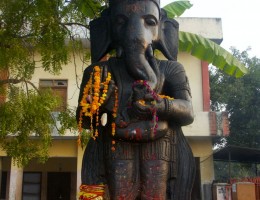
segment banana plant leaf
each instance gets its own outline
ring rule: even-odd
[[[163,7],[163,9],[167,12],[167,16],[170,18],[178,17],[178,16],[182,15],[185,11],[186,10],[192,7],[193,5],[187,0],[181,0],[179,1],[175,1]]]
[[[211,63],[218,68],[222,70],[229,75],[230,75],[234,76],[238,78],[242,76],[247,73],[247,68],[238,60],[230,53],[220,46],[214,42],[208,39],[203,37],[196,34],[185,32],[180,31],[179,34],[179,50],[185,52],[192,53],[190,54],[194,56],[209,63]]]

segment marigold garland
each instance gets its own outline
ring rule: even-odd
[[[91,135],[94,140],[98,137],[99,133],[98,131],[98,127],[100,123],[100,116],[99,110],[103,103],[105,102],[110,82],[112,77],[110,72],[108,72],[107,76],[104,82],[101,82],[101,70],[99,66],[95,66],[86,85],[85,85],[82,98],[80,102],[81,110],[80,110],[78,126],[79,133],[83,132],[82,131],[82,126],[83,116],[89,117],[90,119],[90,131],[92,135]],[[113,115],[114,119],[116,117],[117,107],[118,103],[117,90],[115,92],[115,104],[113,110]],[[115,132],[115,125],[113,122],[112,127],[112,133],[114,136]],[[79,134],[79,136],[78,143],[81,144],[81,134]]]
[[[112,129],[112,136],[114,136],[116,131],[116,127],[115,120],[117,116],[118,104],[118,90],[119,89],[115,88],[115,100],[113,109],[113,113],[112,115],[114,119],[114,123],[113,121],[111,125]],[[115,140],[112,140],[112,145],[111,150],[114,151],[115,151]]]
[[[100,72],[101,71],[99,66],[95,66],[93,71],[90,76],[90,78],[87,83],[83,91],[83,95],[80,104],[81,107],[78,126],[81,133],[82,129],[82,124],[83,116],[90,117],[90,127],[92,134],[92,138],[95,140],[98,135],[98,128],[100,119],[99,118],[99,109],[105,101],[108,90],[108,86],[111,79],[111,74],[109,71],[105,81],[101,83]],[[101,184],[99,185],[81,185],[80,187],[79,200],[102,200],[105,193],[105,185]],[[116,101],[113,109],[113,113],[114,119],[116,116],[118,101],[117,92],[115,92],[115,97]],[[112,133],[116,132],[115,131],[115,126],[113,122],[112,127]],[[81,144],[80,138],[81,136],[79,135],[78,143]],[[95,120],[95,128],[94,130],[93,123]]]
[[[99,185],[81,185],[80,187],[79,200],[103,200],[103,197],[105,193],[105,185],[101,184]]]

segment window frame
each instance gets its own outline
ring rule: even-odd
[[[23,172],[22,189],[22,200],[26,200],[26,197],[25,199],[24,195],[28,195],[37,196],[38,198],[38,200],[41,200],[42,186],[42,172],[35,171],[31,172],[29,171],[25,171]],[[27,174],[35,174],[40,175],[40,177],[38,182],[30,181],[25,181],[25,175]],[[37,185],[39,188],[39,193],[35,193],[25,192],[25,186],[28,185]]]
[[[66,108],[67,103],[68,99],[68,79],[39,79],[39,89],[46,89],[48,88],[54,91],[55,93],[55,90],[58,91],[58,89],[64,89],[64,95],[60,95],[60,96],[62,100],[62,105],[53,111],[56,112],[64,111]],[[55,84],[56,82],[60,82],[58,81],[63,81],[67,84],[63,85]],[[46,85],[40,83],[45,81],[48,81],[52,84],[48,85]]]

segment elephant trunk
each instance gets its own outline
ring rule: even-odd
[[[150,47],[152,45],[144,45],[144,43],[140,41],[136,41],[132,42],[128,42],[126,47],[124,48],[125,58],[126,63],[128,72],[134,79],[139,80],[144,80],[148,81],[149,84],[152,89],[155,89],[158,81],[157,80],[156,72],[154,71],[154,67],[151,66],[149,61],[148,58],[150,58],[152,53]]]

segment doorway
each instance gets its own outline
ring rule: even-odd
[[[47,179],[47,199],[50,200],[70,200],[71,184],[71,173],[69,172],[48,172]]]

